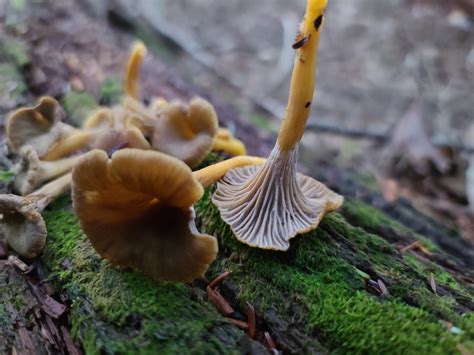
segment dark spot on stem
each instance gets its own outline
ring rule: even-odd
[[[309,102],[306,103],[305,108],[308,108],[311,104],[310,100]]]
[[[317,31],[319,31],[320,26],[321,27],[323,19],[323,15],[320,15],[320,16],[316,18],[314,22],[314,26]]]
[[[297,49],[301,48],[303,46],[308,42],[309,38],[310,37],[303,37],[302,39],[296,42],[292,45],[292,48],[296,50]]]

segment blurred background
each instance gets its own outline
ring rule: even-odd
[[[474,0],[361,0],[357,1],[329,0],[321,49],[313,110],[301,152],[301,169],[326,181],[339,192],[360,197],[362,189],[347,183],[342,172],[346,172],[369,192],[382,196],[370,200],[377,206],[401,215],[395,206],[406,201],[447,228],[443,235],[462,237],[463,241],[459,249],[474,245],[474,24]],[[61,99],[67,113],[66,119],[79,125],[85,110],[96,102],[110,104],[119,88],[128,49],[134,38],[140,38],[146,42],[152,53],[145,62],[142,77],[142,94],[144,98],[163,96],[169,99],[186,98],[201,94],[216,105],[220,120],[248,144],[250,153],[266,155],[271,148],[286,104],[294,53],[291,47],[306,1],[260,0],[219,1],[215,0],[0,0],[0,111],[3,119],[8,111],[20,105],[33,102],[36,96],[49,94]],[[414,229],[427,228],[417,217],[409,223]]]

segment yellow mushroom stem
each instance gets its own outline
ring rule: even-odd
[[[47,153],[44,158],[45,161],[50,161],[59,159],[69,155],[87,146],[91,141],[98,133],[95,131],[82,131],[58,142],[54,145],[51,148]]]
[[[11,248],[22,257],[31,258],[37,257],[42,251],[46,242],[47,232],[46,226],[41,214],[45,207],[62,194],[69,190],[71,182],[71,174],[67,174],[45,185],[40,189],[24,197],[10,194],[0,194],[0,213],[3,217],[0,220],[0,230]]]
[[[21,151],[21,160],[13,169],[15,176],[14,186],[17,192],[18,192],[23,196],[29,194],[38,186],[42,184],[66,173],[72,170],[73,167],[80,157],[79,156],[57,160],[58,161],[43,161],[39,159],[37,154],[31,146],[26,146]]]
[[[83,131],[55,144],[46,155],[44,160],[48,161],[60,159],[80,150],[85,149],[91,149],[95,148],[104,150],[110,153],[110,152],[127,147],[148,150],[152,148],[138,128],[134,127],[130,127],[122,130],[107,129],[107,130]]]
[[[130,55],[126,70],[124,86],[124,90],[126,94],[136,99],[140,98],[139,97],[139,76],[141,64],[147,52],[147,50],[143,42],[136,42],[133,47]]]
[[[212,150],[216,152],[223,152],[232,156],[238,156],[246,154],[246,148],[243,142],[237,139],[233,138],[229,138],[223,139],[224,138],[215,137],[214,139],[213,146]]]
[[[69,173],[57,179],[50,182],[34,192],[26,196],[27,199],[34,201],[38,211],[41,211],[53,201],[60,196],[65,193],[70,189],[72,179],[72,175],[73,174]]]
[[[238,156],[209,166],[199,170],[193,172],[193,176],[206,188],[213,184],[222,178],[229,170],[243,166],[262,165],[266,162],[265,158],[249,156]]]
[[[327,4],[327,0],[308,0],[305,17],[302,23],[295,43],[293,47],[297,50],[291,82],[289,98],[284,119],[280,128],[278,138],[278,142],[282,152],[289,151],[297,145],[301,139],[311,110],[317,62],[317,50],[320,38],[320,28],[324,19],[323,14]]]

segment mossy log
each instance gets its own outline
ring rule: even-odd
[[[48,274],[40,273],[53,284],[61,301],[68,304],[68,313],[60,318],[64,328],[69,329],[75,344],[89,354],[108,353],[267,353],[262,333],[269,332],[278,349],[288,353],[326,353],[330,352],[450,354],[473,351],[474,325],[472,275],[428,240],[393,221],[380,212],[356,200],[348,200],[341,212],[328,214],[316,231],[295,238],[289,251],[284,253],[253,249],[238,242],[220,218],[217,210],[210,200],[211,187],[196,207],[201,230],[217,236],[221,252],[206,276],[209,280],[225,271],[232,273],[221,286],[220,291],[236,310],[232,317],[244,319],[247,302],[254,306],[257,314],[257,336],[254,340],[220,314],[207,299],[204,279],[190,285],[153,281],[137,271],[116,269],[100,259],[80,229],[68,199],[57,202],[45,214],[49,234],[47,246],[40,264],[47,266]],[[0,270],[3,297],[0,302],[0,353],[9,352],[18,339],[20,331],[35,331],[23,297],[25,288],[8,267]],[[417,239],[427,248],[422,254],[412,251],[400,252],[394,243],[402,241],[406,246]],[[23,323],[11,318],[13,314],[22,319]],[[377,235],[366,231],[384,231]],[[62,345],[61,352],[67,352],[67,346]],[[36,349],[49,349],[43,344]],[[48,345],[55,349],[60,345]]]

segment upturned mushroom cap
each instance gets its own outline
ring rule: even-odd
[[[319,182],[312,178],[296,172],[297,150],[281,153],[278,145],[272,152],[264,166],[247,166],[230,170],[218,184],[218,187],[212,198],[213,203],[218,207],[222,218],[230,226],[238,240],[253,247],[284,251],[290,247],[289,241],[298,234],[304,233],[316,228],[323,216],[327,213],[340,207],[343,202],[343,197],[335,193]]]
[[[46,226],[44,221],[34,202],[26,198],[10,194],[0,195],[0,229],[5,236],[7,242],[12,249],[21,256],[28,258],[33,258],[39,255],[42,251],[46,242],[47,232]]]
[[[308,0],[305,17],[302,23],[293,48],[297,50],[293,71],[289,98],[286,111],[274,149],[263,167],[242,167],[229,171],[219,183],[213,199],[219,210],[222,218],[232,229],[238,240],[254,247],[284,251],[289,248],[289,240],[298,234],[307,232],[315,228],[326,213],[339,207],[343,202],[343,197],[333,192],[314,179],[297,173],[296,169],[298,146],[308,119],[313,96],[317,59],[317,51],[327,0]]]
[[[193,176],[189,167],[180,160],[159,152],[125,149],[114,153],[110,161],[104,151],[95,150],[88,153],[76,166],[73,171],[73,203],[81,225],[85,233],[98,253],[114,265],[138,268],[155,279],[163,279],[177,281],[190,281],[203,275],[217,254],[217,240],[209,235],[199,233],[194,225],[193,204],[203,195],[203,188]]]
[[[60,107],[57,101],[51,97],[42,97],[36,106],[29,108],[22,108],[14,112],[8,119],[6,125],[6,136],[11,147],[16,151],[20,150],[23,146],[30,145],[38,154],[38,156],[43,157],[52,145],[62,137],[63,133],[62,123],[60,123]]]
[[[57,179],[50,182],[35,192],[24,197],[8,194],[0,195],[0,229],[5,236],[7,242],[12,249],[21,256],[28,258],[33,258],[39,255],[43,250],[46,240],[47,232],[45,223],[41,215],[41,213],[46,206],[56,198],[69,190],[71,179],[71,174],[67,174]]]
[[[152,140],[152,148],[159,151],[176,157],[183,161],[191,167],[197,166],[211,150],[213,146],[214,137],[217,133],[218,125],[217,115],[212,105],[204,99],[196,98],[190,102],[189,106],[176,102],[170,104],[165,107],[155,125]]]
[[[213,148],[212,150],[216,152],[222,152],[233,156],[246,155],[246,149],[245,144],[241,141],[235,138],[231,132],[227,129],[219,128],[217,133],[214,139]]]

